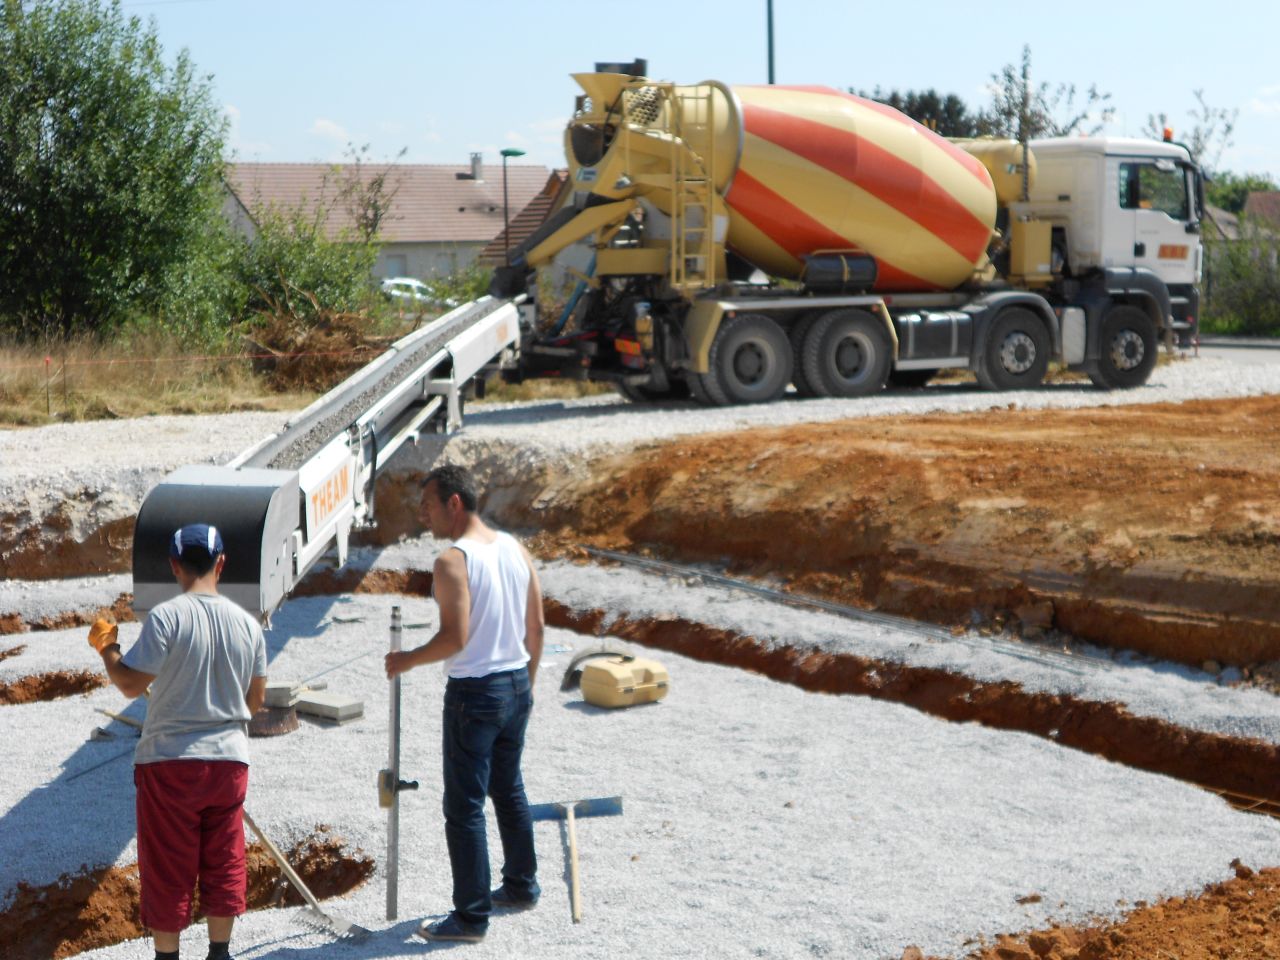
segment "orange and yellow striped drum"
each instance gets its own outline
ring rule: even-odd
[[[947,289],[960,285],[984,264],[996,213],[996,197],[989,173],[977,159],[892,108],[826,87],[732,87],[741,118],[742,151],[724,197],[731,211],[727,245],[750,262],[777,276],[797,276],[804,255],[819,250],[856,249],[875,257],[878,267],[877,290],[916,291]]]

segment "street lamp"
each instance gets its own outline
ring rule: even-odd
[[[507,148],[500,151],[502,157],[503,179],[504,244],[504,262],[506,266],[510,266],[509,251],[509,230],[508,197],[507,162],[509,158],[524,156],[526,151],[515,148]]]

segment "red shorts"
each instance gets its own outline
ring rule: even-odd
[[[145,927],[164,932],[180,932],[190,923],[194,890],[198,879],[201,907],[205,916],[224,917],[238,916],[246,910],[245,838],[241,813],[248,783],[248,765],[236,761],[172,760],[136,765],[134,769],[141,897],[141,921]]]

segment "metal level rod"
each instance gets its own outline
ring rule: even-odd
[[[389,735],[389,755],[388,762],[389,778],[392,794],[388,810],[386,920],[396,920],[398,915],[398,845],[399,823],[400,729],[401,684],[399,674],[390,680]],[[392,653],[401,651],[402,625],[401,607],[397,605],[392,607],[390,633],[390,649]]]

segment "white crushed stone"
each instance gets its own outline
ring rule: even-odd
[[[593,709],[558,684],[572,652],[595,641],[553,628],[538,683],[524,771],[533,803],[622,795],[624,816],[579,821],[584,921],[570,920],[565,835],[554,823],[535,827],[544,900],[533,912],[496,916],[485,944],[465,949],[476,958],[819,956],[882,960],[915,943],[927,952],[958,955],[971,936],[1117,915],[1120,903],[1190,892],[1229,876],[1233,857],[1257,866],[1280,862],[1280,823],[1234,810],[1204,791],[1026,736],[937,720],[911,709],[860,697],[813,694],[742,671],[634,647],[663,661],[672,674],[671,694],[659,704],[616,712]],[[380,670],[392,603],[403,606],[407,644],[423,643],[437,624],[434,604],[420,597],[355,596],[291,600],[278,613],[269,640],[273,678],[303,679],[324,671],[330,690],[363,699],[365,718],[343,727],[303,726],[290,736],[254,740],[249,811],[279,844],[295,841],[321,822],[383,863],[386,814],[377,807],[375,778],[387,751],[387,684]],[[0,890],[21,880],[42,884],[83,863],[127,863],[135,858],[129,760],[119,759],[69,783],[67,778],[129,745],[84,742],[102,718],[93,707],[124,708],[120,694],[105,690],[67,700],[2,709],[11,776],[0,779]],[[443,675],[438,665],[409,673],[403,685],[403,776],[421,781],[421,791],[402,795],[400,921],[387,923],[382,870],[363,888],[324,907],[375,932],[363,944],[337,943],[300,925],[293,910],[256,912],[239,921],[233,943],[236,957],[408,958],[427,949],[412,933],[419,919],[447,911],[450,885],[440,809],[439,739]],[[94,663],[82,630],[42,633],[41,644],[70,667]],[[83,953],[94,960],[150,960],[147,940]],[[184,953],[200,955],[205,932],[195,927],[184,939]]]
[[[691,402],[636,405],[607,394],[576,400],[473,405],[465,411],[465,428],[458,439],[472,445],[496,440],[538,446],[562,457],[613,445],[628,446],[693,434],[857,418],[934,413],[959,413],[1006,408],[1034,410],[1087,408],[1252,396],[1280,393],[1280,352],[1274,352],[1274,363],[1249,364],[1208,357],[1180,360],[1157,367],[1148,385],[1129,391],[1102,391],[1087,382],[1047,384],[1033,391],[991,392],[972,383],[956,384],[941,383],[914,390],[890,390],[872,397],[849,399],[802,399],[793,394],[772,404],[719,408],[703,407]]]

